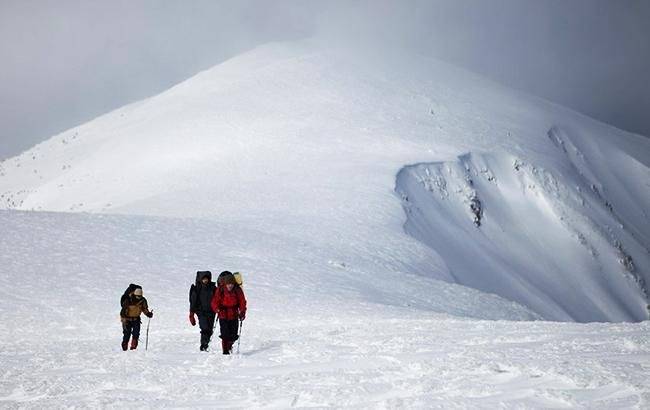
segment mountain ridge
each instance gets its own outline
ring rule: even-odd
[[[627,221],[624,236],[643,215],[625,204],[633,200],[647,206],[650,200],[638,186],[643,176],[650,174],[645,160],[629,168],[631,156],[643,159],[650,150],[650,143],[540,99],[513,91],[472,73],[433,60],[395,53],[391,62],[348,51],[318,49],[312,42],[278,43],[260,47],[204,72],[154,97],[124,107],[61,134],[15,158],[0,163],[0,207],[10,209],[112,213],[204,218],[279,232],[290,237],[305,237],[324,249],[354,248],[368,255],[393,249],[396,255],[404,255],[407,248],[420,246],[402,230],[405,217],[399,195],[395,194],[396,176],[408,163],[448,163],[465,154],[512,157],[548,170],[570,187],[583,171],[570,165],[558,144],[549,139],[551,129],[567,130],[575,146],[589,146],[587,163],[601,154],[619,161],[605,166],[591,162],[602,183],[604,196],[611,191]],[[593,307],[567,315],[546,312],[542,317],[555,320],[641,320],[646,317],[643,292],[633,286],[627,294],[634,303],[633,313],[615,314]],[[435,270],[425,273],[434,278],[454,282],[452,266],[464,256],[432,246]],[[641,226],[633,239],[625,239],[622,248],[635,248],[636,280],[649,281],[647,257],[638,249],[648,246],[648,233]],[[490,208],[504,206],[511,197],[507,195],[493,203],[486,202],[486,219],[490,221]],[[608,267],[605,274],[618,283],[626,268]],[[404,261],[412,271],[425,272],[433,265]],[[573,244],[573,235],[558,227],[554,234]],[[566,304],[572,295],[554,295],[550,296],[558,304]],[[596,296],[588,294],[574,302],[590,305]],[[612,298],[615,311],[629,302]],[[535,292],[547,293],[549,289],[539,285]],[[469,242],[481,229],[466,234]],[[477,287],[482,291],[495,292],[489,286]],[[592,280],[585,270],[580,280]],[[502,223],[520,224],[519,218]],[[615,186],[622,178],[624,190]],[[618,166],[635,172],[616,171]],[[532,302],[523,296],[518,303]],[[554,255],[541,252],[546,259]]]

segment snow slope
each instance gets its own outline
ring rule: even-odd
[[[650,256],[647,225],[638,223],[647,219],[646,211],[639,205],[648,203],[648,190],[638,189],[635,183],[650,180],[646,168],[639,167],[640,172],[629,171],[619,180],[605,169],[604,176],[597,175],[587,164],[578,163],[572,155],[584,160],[585,156],[559,129],[553,128],[548,135],[569,157],[563,168],[550,169],[507,154],[466,154],[454,161],[415,165],[404,168],[398,176],[398,188],[408,215],[407,230],[445,256],[456,282],[496,293],[529,306],[547,318],[584,321],[644,319],[648,288],[646,282]],[[622,163],[634,166],[633,159],[625,155]],[[610,184],[602,183],[609,179],[614,181]]]
[[[0,211],[0,293],[0,408],[159,408],[163,407],[256,408],[322,407],[375,408],[461,408],[530,407],[647,408],[650,399],[648,322],[633,324],[589,324],[483,320],[497,317],[532,318],[524,308],[474,290],[406,273],[386,275],[381,268],[397,262],[379,258],[372,264],[334,253],[294,238],[207,220],[129,216]],[[239,356],[225,357],[216,350],[206,353],[198,351],[199,333],[187,323],[187,291],[197,268],[236,268],[244,271],[250,309],[244,324]],[[155,315],[150,323],[149,350],[121,352],[117,299],[129,282],[141,283]]]
[[[477,288],[525,305],[545,319],[587,321],[638,321],[646,318],[650,233],[648,218],[650,168],[650,144],[646,138],[628,134],[532,97],[516,93],[480,77],[436,61],[394,53],[390,61],[366,54],[321,48],[311,41],[263,46],[202,73],[157,96],[130,105],[61,134],[0,165],[0,206],[8,209],[114,213],[203,218],[307,241],[318,248],[360,259],[372,259],[380,255],[400,255],[400,270]],[[447,202],[421,191],[430,173],[458,191]],[[481,227],[473,226],[468,196],[476,193],[481,204]],[[404,214],[399,198],[418,198],[404,207],[409,217],[405,228],[418,241],[404,233]],[[470,176],[478,186],[467,185]]]

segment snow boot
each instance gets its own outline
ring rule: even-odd
[[[128,341],[123,341],[121,345],[123,351],[126,351],[128,348]]]
[[[207,351],[208,347],[208,345],[202,344],[200,347],[200,351]]]
[[[229,355],[232,346],[232,342],[225,340],[222,339],[222,344],[223,354],[225,355]]]
[[[131,343],[130,350],[134,350],[137,349],[138,345],[138,339],[136,338],[132,338]]]

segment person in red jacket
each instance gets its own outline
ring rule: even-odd
[[[218,282],[218,287],[213,296],[211,303],[211,308],[218,315],[220,327],[220,336],[222,343],[223,354],[230,354],[234,342],[238,339],[239,321],[243,321],[246,316],[247,302],[243,291],[241,287],[237,285],[234,275],[231,272],[225,271],[220,274]]]

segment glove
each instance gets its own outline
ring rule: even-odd
[[[192,326],[195,326],[196,324],[195,313],[192,311],[190,311],[189,314],[189,320]]]
[[[244,321],[246,316],[245,312],[241,312],[239,315],[239,317],[240,321]]]
[[[152,311],[147,314],[146,312],[145,314],[148,318],[152,318],[153,317],[153,313]]]

